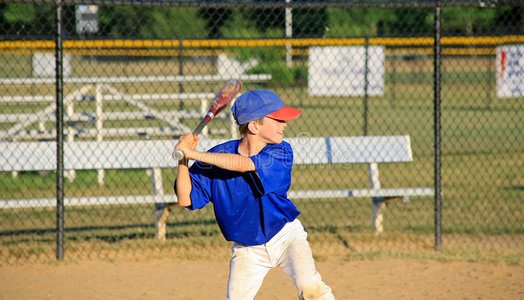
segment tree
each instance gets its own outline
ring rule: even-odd
[[[522,34],[524,26],[524,6],[516,6],[512,7],[500,7],[496,9],[495,17],[494,21],[495,33],[512,34]]]
[[[293,37],[323,37],[325,33],[326,29],[328,25],[328,19],[327,10],[324,8],[300,8],[296,9],[293,9],[292,15],[293,29]],[[294,2],[298,2],[297,0]]]
[[[51,35],[55,32],[55,24],[56,16],[54,6],[44,5],[37,6],[29,4],[9,4],[0,6],[1,18],[0,24],[5,36],[14,36],[19,37],[31,35],[34,36],[47,37]]]
[[[332,37],[363,36],[375,36],[379,35],[379,22],[385,23],[396,19],[392,9],[368,8],[357,8],[345,9],[331,8],[327,10],[328,19],[328,23],[326,35]]]
[[[491,27],[495,18],[496,10],[492,9],[473,8],[455,7],[450,7],[442,9],[442,21],[441,21],[443,33],[451,35],[472,35],[488,31],[492,31],[488,27]]]
[[[101,7],[99,10],[99,19],[101,24],[99,35],[103,36],[123,38],[194,38],[205,37],[205,21],[199,18],[197,8],[176,7],[160,8],[150,8],[146,9],[138,7]]]
[[[221,29],[224,25],[229,20],[233,13],[232,9],[224,8],[203,8],[198,10],[198,17],[204,20],[208,31],[207,38],[222,38]]]
[[[201,38],[206,37],[206,23],[204,19],[199,18],[199,10],[195,8],[175,7],[171,7],[169,8],[156,8],[151,10],[148,17],[153,20],[150,25],[150,27],[141,27],[141,36],[145,37],[154,38]]]
[[[433,23],[431,19],[433,15],[433,9],[425,8],[401,8],[399,9],[393,9],[392,14],[389,18],[379,21],[378,26],[378,36],[427,36],[433,34]]]

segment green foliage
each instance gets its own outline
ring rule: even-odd
[[[154,38],[171,38],[175,37],[192,38],[201,38],[206,37],[204,29],[206,25],[204,20],[198,17],[198,10],[194,8],[159,8],[151,10],[151,18],[153,21],[150,28],[142,28],[142,33],[145,37]],[[191,20],[191,26],[187,26],[187,20]]]
[[[281,29],[285,27],[285,10],[282,8],[269,8],[266,7],[262,8],[255,8],[246,10],[243,14],[246,19],[250,21],[259,32],[263,32],[267,30],[271,30],[277,28]],[[261,2],[265,0],[255,0],[255,2]]]
[[[28,24],[34,22],[36,19],[36,11],[34,5],[24,4],[12,4],[7,6],[5,10],[3,11],[2,16],[6,21],[10,23],[14,23],[18,22]]]
[[[294,73],[292,69],[287,67],[284,62],[278,61],[266,63],[257,66],[251,69],[250,69],[248,73],[259,74],[271,74],[272,78],[270,82],[268,82],[269,85],[275,87],[292,86],[294,81]]]
[[[303,86],[301,87],[307,86],[308,76],[308,67],[306,66],[294,66],[293,69],[294,76],[295,86]]]
[[[146,10],[140,8],[124,6],[122,7],[101,7],[98,12],[98,15],[101,25],[100,35],[124,38],[135,38],[140,36],[140,27],[144,26],[149,28],[151,24],[151,19],[146,18]],[[137,25],[137,20],[140,20],[140,26]]]
[[[235,54],[235,59],[245,62],[255,58],[260,64],[247,72],[253,74],[259,72],[266,74],[272,74],[273,78],[271,82],[273,84],[277,83],[277,86],[281,86],[285,83],[293,83],[293,73],[283,64],[285,49],[282,47],[250,47],[240,49],[238,48],[226,49],[230,52]],[[251,36],[255,38],[262,38],[263,36],[260,32],[257,31],[253,25],[249,26],[245,16],[240,14],[235,16],[233,22],[224,27],[224,35],[233,38],[245,36]],[[264,35],[264,37],[275,38],[282,37],[283,32],[282,29],[268,29]],[[240,31],[232,29],[232,26],[238,26],[238,24],[244,25]]]
[[[489,26],[494,22],[496,15],[496,10],[488,10],[476,8],[460,7],[451,7],[447,8],[443,8],[442,19],[442,31],[453,34],[460,33],[468,35],[471,35],[476,32],[483,32],[490,31]]]
[[[198,17],[198,10],[195,8],[182,8],[178,7],[145,9],[132,7],[101,7],[98,14],[101,25],[101,30],[100,35],[105,36],[110,36],[122,38],[172,38],[176,37],[187,38],[198,38],[205,37],[205,22]],[[187,26],[188,20],[191,20],[191,26]]]
[[[267,36],[257,29],[255,24],[245,14],[235,10],[234,14],[228,19],[228,21],[220,28],[222,37],[227,38],[247,38],[245,37],[254,38],[262,38],[263,36]],[[275,35],[278,33],[273,33],[273,31],[269,31],[270,36],[278,37],[282,37],[282,31],[280,31],[280,35]]]
[[[293,10],[292,18],[293,28],[293,37],[297,38],[304,37],[323,37],[326,28],[328,23],[328,16],[327,12],[325,8],[315,9],[306,8],[304,9],[297,9]]]
[[[259,64],[247,71],[250,74],[272,74],[272,79],[268,84],[275,87],[289,86],[293,86],[297,84],[297,80],[303,83],[307,72],[307,68],[305,71],[298,67],[290,68],[285,65],[284,61],[285,47],[247,47],[242,49],[237,48],[225,49],[229,52],[234,54],[236,60],[245,62],[254,59],[258,60]],[[256,21],[254,24],[248,20],[250,13],[237,13],[232,16],[222,29],[222,36],[229,38],[243,38],[247,37],[254,38],[282,38],[284,34],[283,28],[270,28],[261,33],[257,28]]]
[[[226,49],[229,53],[234,53],[235,59],[245,62],[255,58],[260,63],[255,67],[247,71],[251,74],[272,74],[272,79],[268,85],[277,86],[290,86],[294,84],[295,78],[295,70],[287,67],[284,62],[284,54],[285,49],[282,47],[249,47],[241,49],[237,48]],[[243,38],[247,37],[256,38],[281,38],[283,35],[283,28],[272,28],[268,29],[263,33],[258,30],[256,23],[251,23],[248,19],[251,13],[236,13],[222,29],[222,36],[230,38]]]
[[[432,29],[427,16],[432,14],[432,9],[417,9],[405,8],[401,9],[381,8],[357,8],[345,9],[331,8],[327,10],[328,20],[328,27],[326,35],[333,37],[362,36],[385,36],[430,34]]]
[[[406,8],[402,8],[400,9],[396,9],[392,11],[392,15],[386,20],[380,20],[378,23],[378,34],[381,36],[413,36],[430,35],[433,31],[433,26],[429,17],[433,14],[433,10],[429,8],[420,9]]]
[[[524,6],[515,6],[513,7],[501,7],[496,9],[496,16],[495,23],[497,27],[496,29],[491,29],[497,32],[501,32],[513,34],[522,34],[522,28],[524,28]]]
[[[326,8],[296,8],[292,10],[293,37],[319,37],[323,36],[328,22],[328,16]],[[261,32],[264,32],[268,30],[281,29],[285,27],[285,8],[265,7],[246,10],[244,14],[247,19],[254,24],[256,29]],[[308,2],[303,0],[294,0],[294,2]],[[254,2],[263,2],[263,0],[257,0]]]
[[[227,23],[230,18],[233,14],[233,10],[226,8],[203,8],[198,10],[198,17],[203,20],[205,20],[205,25],[208,31],[207,38],[218,38],[222,37],[221,30],[222,26]]]
[[[102,37],[135,38],[216,38],[233,37],[244,38],[271,37],[273,32],[279,32],[278,38],[284,37],[285,19],[285,8],[257,7],[244,9],[218,8],[174,7],[99,6],[98,16],[100,23],[100,30],[96,35]],[[418,36],[431,35],[433,31],[434,11],[430,8],[356,8],[296,8],[292,9],[293,37],[308,37],[391,36]],[[443,7],[442,12],[442,30],[444,34],[465,35],[494,33],[519,34],[524,22],[523,6],[498,6],[487,8],[465,7]],[[55,31],[55,7],[51,5],[5,4],[0,7],[0,25],[4,34],[22,36],[31,34],[48,35]],[[75,36],[75,5],[70,5],[63,8],[65,24],[64,28],[69,36]]]
[[[332,37],[361,36],[374,36],[378,35],[378,26],[379,22],[390,22],[395,19],[391,9],[362,8],[348,9],[340,9],[330,8],[327,12],[329,18],[326,33],[327,36]]]
[[[395,36],[404,35],[411,36],[428,35],[433,33],[434,13],[432,9],[406,8],[398,9],[366,8],[358,8],[346,9],[330,8],[327,13],[329,17],[327,35],[332,37],[355,36]],[[511,31],[511,26],[507,26],[508,22],[518,23],[522,14],[522,9],[511,7],[499,7],[492,9],[465,7],[443,7],[442,12],[442,31],[447,34],[463,34],[467,35],[487,33],[500,30]],[[519,26],[513,26],[514,30]]]
[[[11,35],[19,36],[32,35],[37,35],[42,36],[49,35],[56,31],[55,21],[56,19],[56,11],[54,7],[49,5],[41,5],[39,6],[27,4],[9,4],[0,6],[0,24],[1,34],[8,36]]]
[[[287,67],[285,63],[281,61],[275,61],[262,64],[250,69],[248,72],[250,74],[272,74],[272,79],[268,83],[269,86],[274,87],[282,87],[301,86],[305,86],[307,83],[307,67],[293,67],[291,68]]]

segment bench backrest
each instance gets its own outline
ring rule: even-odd
[[[409,136],[366,136],[364,137],[299,137],[285,139],[294,147],[294,164],[327,164],[387,162],[406,162],[413,161]],[[88,169],[116,169],[169,168],[176,167],[177,163],[171,156],[175,140],[129,140],[127,141],[82,141],[64,142],[64,168],[77,170]],[[0,142],[0,171],[19,171],[52,170],[56,169],[56,142]],[[219,143],[226,141],[225,139],[200,139],[198,150],[204,151]]]
[[[362,136],[340,137],[303,137],[286,139],[293,147],[295,164],[330,164],[353,163],[390,162],[407,162],[412,161],[412,154],[409,136]]]

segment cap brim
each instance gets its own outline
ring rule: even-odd
[[[291,120],[298,118],[302,111],[302,110],[290,107],[285,106],[280,109],[266,116],[267,117],[272,119],[288,121]]]

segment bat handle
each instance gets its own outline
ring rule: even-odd
[[[199,124],[195,129],[192,134],[196,136],[201,133],[201,132],[206,125],[213,116],[206,116],[206,118],[202,120]],[[176,149],[172,154],[172,156],[174,159],[179,161],[183,159],[185,155],[184,154],[182,150]]]
[[[192,134],[196,136],[197,136],[201,133],[203,129],[214,116],[211,112],[208,112],[208,113],[204,119],[202,119],[198,126],[195,128]]]
[[[172,152],[172,157],[176,160],[180,161],[181,160],[184,158],[184,154],[183,151],[176,149],[178,150],[174,150],[173,154]]]

